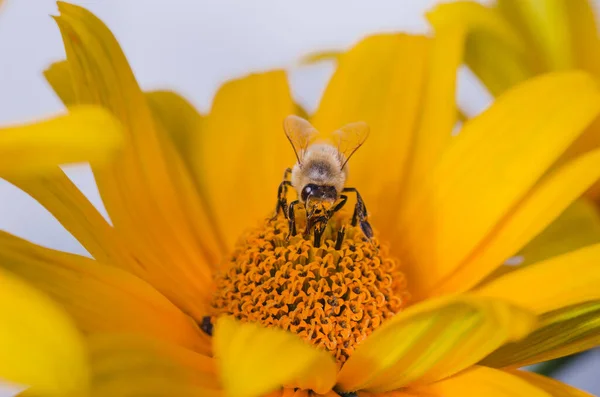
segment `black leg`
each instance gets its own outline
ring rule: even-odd
[[[284,173],[283,180],[280,184],[278,188],[277,199],[277,203],[275,213],[271,220],[275,219],[279,213],[280,210],[282,210],[285,217],[288,218],[287,209],[287,188],[292,186],[292,185],[288,178],[291,173],[291,168],[287,168]]]
[[[342,226],[338,231],[336,240],[335,247],[336,250],[340,250],[345,236],[345,226]]]
[[[348,197],[345,195],[340,195],[340,200],[333,208],[328,211],[328,218],[330,218],[346,204]]]
[[[299,199],[294,201],[289,204],[289,205],[287,213],[288,213],[289,231],[287,238],[288,239],[292,236],[296,235],[295,211],[294,207],[300,203]]]
[[[313,245],[317,248],[320,247],[321,243],[322,236],[325,230],[327,223],[328,222],[323,222],[325,223],[319,223],[314,229],[314,241]]]
[[[356,202],[353,216],[352,221],[352,226],[356,226],[359,222],[361,229],[367,238],[371,239],[373,236],[373,231],[370,225],[367,220],[367,210],[363,200],[356,188],[344,188],[342,192],[354,192],[356,195]]]

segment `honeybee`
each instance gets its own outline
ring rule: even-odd
[[[315,128],[306,120],[294,115],[285,118],[283,125],[285,133],[293,148],[297,161],[293,167],[285,170],[284,177],[278,189],[278,198],[275,216],[282,211],[289,223],[289,232],[288,237],[296,235],[295,209],[296,205],[304,205],[307,215],[305,235],[309,235],[314,228],[315,246],[319,245],[322,232],[332,215],[346,204],[348,196],[342,193],[356,193],[356,202],[352,219],[352,226],[359,224],[365,236],[369,239],[373,236],[373,231],[367,220],[367,211],[361,196],[355,188],[345,186],[348,175],[348,161],[363,144],[369,135],[369,126],[363,122],[349,123],[333,133],[330,139],[323,138]],[[287,187],[292,187],[296,190],[298,199],[287,204]],[[344,231],[343,227],[338,234],[338,241],[335,245],[341,245]]]

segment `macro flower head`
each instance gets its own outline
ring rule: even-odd
[[[306,114],[292,99],[285,71],[258,73],[226,83],[216,94],[210,113],[202,115],[178,94],[166,91],[142,92],[117,41],[100,20],[81,7],[59,2],[60,16],[55,18],[65,43],[66,60],[52,65],[44,75],[68,108],[86,105],[102,106],[120,121],[125,133],[125,146],[111,163],[91,167],[112,223],[108,223],[59,168],[41,175],[21,175],[7,179],[43,204],[88,251],[93,259],[43,248],[6,233],[0,234],[0,265],[50,297],[56,304],[24,299],[19,315],[35,310],[45,337],[32,338],[35,322],[10,342],[31,354],[48,358],[0,374],[30,385],[40,394],[123,396],[152,394],[170,396],[462,396],[467,395],[572,396],[585,395],[561,383],[517,368],[584,350],[600,344],[600,271],[596,265],[600,245],[594,245],[506,272],[496,271],[600,178],[600,151],[592,150],[563,162],[557,162],[596,117],[600,109],[600,93],[592,77],[582,71],[553,73],[527,81],[503,93],[488,110],[469,121],[454,135],[457,113],[455,101],[456,69],[462,61],[465,27],[440,23],[435,37],[391,33],[368,37],[337,57],[337,66],[315,114]],[[309,227],[312,207],[289,210],[297,185],[278,191],[285,170],[301,160],[284,134],[283,120],[293,114],[303,126],[327,135],[357,122],[368,124],[371,134],[349,160],[347,204],[316,228]],[[27,288],[14,281],[12,292],[26,296]],[[69,315],[79,331],[72,330],[56,305]]]

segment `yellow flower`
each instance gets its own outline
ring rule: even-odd
[[[96,180],[113,225],[109,225],[64,175],[9,179],[44,205],[91,252],[94,260],[46,249],[4,233],[0,235],[0,263],[61,303],[86,336],[89,358],[89,378],[75,384],[89,383],[91,395],[272,396],[346,395],[427,396],[580,396],[585,394],[553,380],[518,370],[521,366],[584,350],[600,344],[600,272],[594,260],[600,256],[600,244],[566,254],[490,279],[489,275],[550,223],[600,177],[600,151],[595,150],[558,165],[557,161],[600,111],[600,93],[589,76],[580,72],[558,73],[531,80],[505,93],[488,111],[468,122],[455,138],[451,134],[457,114],[454,99],[456,69],[461,61],[464,30],[451,28],[436,38],[395,34],[369,37],[339,57],[337,68],[311,121],[319,131],[330,132],[352,121],[364,120],[371,126],[371,137],[351,160],[349,185],[358,188],[367,205],[376,236],[370,243],[350,221],[351,209],[332,220],[320,242],[298,235],[286,240],[287,224],[282,217],[270,220],[283,170],[295,162],[280,124],[288,114],[301,113],[290,96],[285,71],[261,73],[227,83],[216,95],[210,114],[201,117],[184,99],[171,92],[142,93],[116,40],[100,21],[81,7],[59,3],[61,15],[57,17],[68,59],[51,67],[45,75],[66,105],[103,104],[125,125],[127,147],[110,167],[93,167]],[[66,346],[75,342],[50,328],[45,331]],[[21,349],[37,349],[26,333],[20,341]],[[28,370],[45,372],[48,362],[32,362]],[[338,240],[337,231],[347,224],[345,240]]]

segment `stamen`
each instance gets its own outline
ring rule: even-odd
[[[318,237],[297,235],[286,239],[289,225],[282,215],[264,223],[261,227],[251,231],[240,241],[230,260],[216,280],[217,287],[212,304],[214,311],[213,315],[230,314],[241,320],[257,322],[269,327],[279,327],[293,332],[317,346],[330,351],[341,365],[352,353],[358,344],[362,341],[386,320],[401,310],[408,300],[405,277],[398,269],[398,262],[388,256],[387,247],[381,247],[376,238],[367,240],[359,226],[345,225],[349,219],[336,215],[319,233]]]

